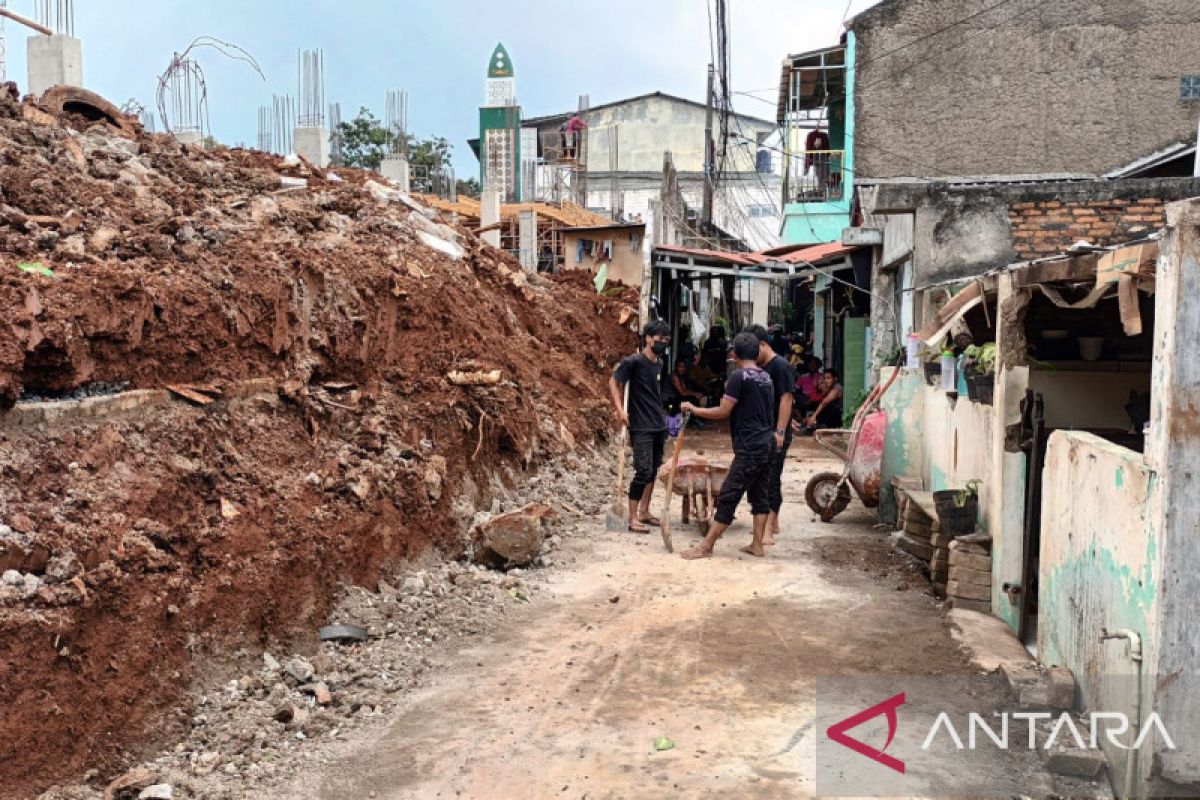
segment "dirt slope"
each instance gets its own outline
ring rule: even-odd
[[[0,105],[0,410],[26,399],[61,398],[182,383],[204,384],[217,399],[207,406],[162,400],[113,415],[18,428],[0,411],[0,569],[11,579],[0,583],[0,682],[7,704],[0,721],[0,797],[28,796],[54,780],[94,767],[111,774],[153,733],[172,737],[168,712],[209,661],[239,647],[289,639],[322,621],[338,580],[373,583],[382,567],[432,546],[458,553],[465,521],[490,503],[495,475],[511,482],[546,458],[608,435],[601,385],[615,360],[634,345],[627,321],[634,296],[598,296],[587,282],[528,280],[514,261],[357,172],[338,176],[256,152],[189,150],[162,136],[126,135],[104,122],[85,128],[79,119],[53,119],[17,101],[10,87]],[[458,386],[446,379],[450,370],[501,370],[497,386]]]

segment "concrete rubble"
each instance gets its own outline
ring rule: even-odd
[[[536,603],[546,572],[541,569],[515,569],[506,574],[475,564],[426,558],[418,569],[380,581],[375,589],[345,586],[329,620],[366,626],[369,640],[360,644],[323,643],[314,651],[291,655],[269,652],[241,654],[246,671],[195,695],[189,708],[174,712],[188,733],[169,749],[131,769],[110,786],[113,799],[184,797],[200,800],[255,796],[294,776],[293,765],[310,764],[335,753],[341,741],[383,727],[404,696],[433,677],[440,662],[465,641],[504,625],[507,611],[519,602],[514,592]],[[554,535],[544,539],[537,562],[553,553],[564,537],[578,534],[588,515],[600,507],[612,476],[607,455],[553,464],[542,470],[525,488],[501,491],[494,519],[528,518],[528,508],[505,509],[527,496],[538,502],[557,497],[576,511],[564,512]],[[102,794],[93,786],[78,784],[52,788],[40,800],[97,800]]]

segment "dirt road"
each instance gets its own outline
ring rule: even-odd
[[[813,795],[813,689],[816,676],[878,672],[923,673],[963,670],[965,661],[923,582],[890,550],[885,536],[871,527],[872,515],[856,503],[833,525],[821,525],[802,504],[803,485],[812,472],[834,466],[805,441],[786,472],[783,538],[766,559],[758,560],[737,552],[748,536],[745,516],[736,523],[711,560],[691,563],[665,553],[659,538],[606,533],[598,517],[590,534],[569,540],[559,559],[567,563],[501,633],[462,652],[433,684],[411,697],[390,728],[376,741],[298,777],[278,797],[474,798],[613,797],[792,797]],[[698,443],[711,453],[726,440],[710,435]],[[674,749],[656,753],[654,743],[661,736],[673,739]],[[676,542],[689,542],[696,533],[677,529]]]

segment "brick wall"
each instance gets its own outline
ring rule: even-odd
[[[1021,261],[1061,254],[1077,241],[1084,240],[1094,245],[1116,245],[1141,238],[1165,226],[1165,205],[1161,197],[1144,199],[1056,200],[1020,202],[1009,205],[1008,212],[1012,227],[1013,245]]]

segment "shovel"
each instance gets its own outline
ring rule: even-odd
[[[676,478],[678,465],[687,426],[691,416],[690,412],[683,412],[679,433],[676,440],[669,471],[663,512],[661,518],[661,532],[664,544],[668,553],[674,553],[670,530],[670,506]]]
[[[606,515],[606,530],[612,532],[622,532],[627,530],[629,523],[627,519],[628,509],[627,498],[623,490],[624,484],[624,471],[626,456],[626,447],[628,439],[628,427],[623,425],[619,435],[620,442],[617,478],[614,496]],[[626,384],[624,392],[624,409],[628,414],[629,394],[629,384]]]

